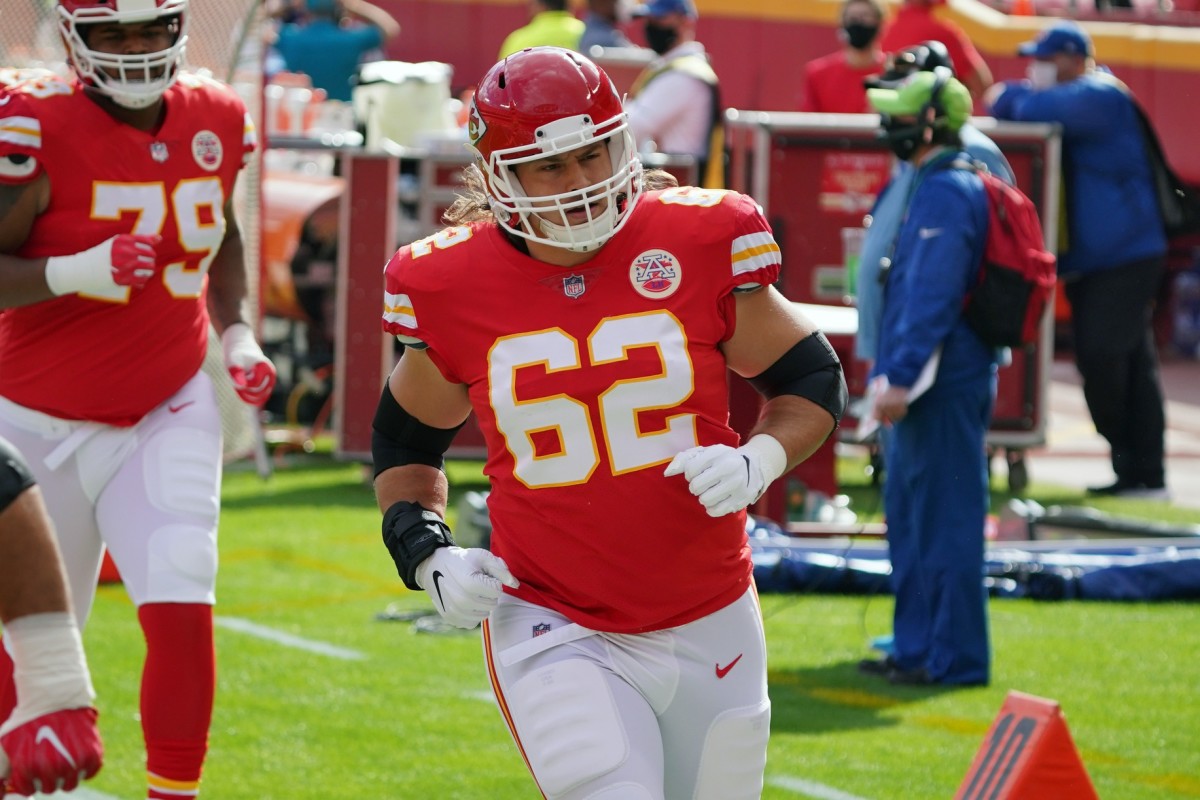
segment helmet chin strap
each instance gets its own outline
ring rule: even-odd
[[[552,223],[539,215],[538,222],[541,232],[545,237],[561,245],[566,249],[576,252],[587,252],[603,245],[612,235],[616,223],[614,205],[610,202],[599,215],[577,225],[571,226]]]

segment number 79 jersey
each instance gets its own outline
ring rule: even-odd
[[[492,546],[522,583],[517,596],[554,608],[578,623],[600,631],[639,632],[683,625],[727,605],[747,590],[752,574],[743,513],[712,519],[679,476],[664,478],[664,468],[678,452],[698,445],[737,444],[740,437],[729,427],[728,370],[720,347],[735,331],[735,287],[771,284],[778,276],[781,253],[755,201],[733,192],[680,188],[645,194],[626,225],[587,262],[574,268],[559,268],[523,255],[493,223],[454,227],[402,248],[386,266],[384,329],[391,333],[420,340],[447,381],[464,384],[486,443]]]
[[[52,192],[48,207],[35,219],[26,240],[13,255],[34,259],[82,252],[121,232],[161,235],[155,274],[144,288],[115,287],[101,295],[70,294],[0,313],[0,396],[53,416],[129,426],[171,396],[197,372],[205,356],[209,322],[206,304],[208,272],[228,229],[224,211],[238,173],[256,146],[255,132],[241,100],[228,86],[185,73],[164,95],[165,115],[159,129],[148,133],[117,121],[85,95],[78,82],[54,77],[36,78],[17,83],[0,94],[0,156],[26,156],[27,174],[5,174],[0,179],[19,184],[47,174]]]

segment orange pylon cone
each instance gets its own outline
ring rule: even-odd
[[[955,795],[955,800],[1043,800],[1050,798],[1070,798],[1074,800],[1099,800],[1067,727],[1064,714],[1057,702],[1014,691],[1010,691]]]

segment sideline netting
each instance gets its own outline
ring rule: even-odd
[[[261,45],[265,11],[258,0],[193,0],[189,3],[187,68],[233,85],[246,103],[262,137],[262,90]],[[59,36],[53,0],[2,0],[4,7],[0,15],[0,67],[48,69],[59,74],[66,74],[65,51]],[[219,338],[210,330],[209,352],[203,367],[215,384],[221,411],[226,459],[245,457],[256,450],[257,416],[236,396],[223,365]],[[250,272],[250,310],[257,323],[261,217],[261,158],[248,164],[240,178],[235,196]]]

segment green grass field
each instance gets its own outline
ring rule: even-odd
[[[279,470],[266,482],[241,466],[225,476],[218,614],[219,688],[203,795],[211,800],[511,799],[539,797],[491,702],[483,670],[478,631],[445,635],[418,632],[410,622],[377,620],[380,611],[428,609],[426,597],[403,589],[378,538],[379,516],[360,467],[317,457]],[[764,595],[763,604],[770,652],[773,731],[764,798],[779,800],[809,797],[843,800],[922,800],[952,797],[1010,688],[1061,702],[1070,729],[1101,798],[1127,800],[1200,799],[1200,641],[1195,604],[1045,603],[1001,599],[990,604],[995,660],[993,686],[960,690],[895,688],[859,675],[854,668],[870,637],[890,630],[890,598]],[[130,604],[121,586],[101,586],[86,636],[107,748],[107,766],[88,786],[91,798],[134,800],[144,797],[142,749],[136,711],[143,642]],[[852,462],[840,478],[864,507],[873,491]],[[455,464],[450,475],[459,489],[479,482],[478,465]],[[1048,503],[1071,494],[1034,485],[1027,494]],[[1174,510],[1175,521],[1200,522],[1200,513]]]

